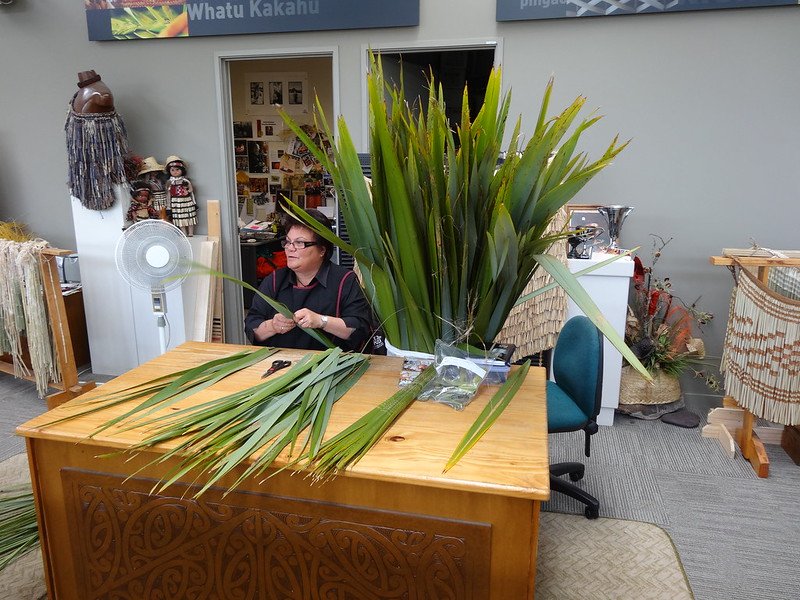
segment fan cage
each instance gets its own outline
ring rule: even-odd
[[[136,223],[124,231],[116,246],[115,259],[118,270],[127,283],[135,287],[153,292],[165,292],[178,287],[191,270],[192,250],[188,238],[178,227],[164,221],[156,220],[144,220]],[[161,257],[165,255],[163,265],[160,260],[154,262],[153,256]]]

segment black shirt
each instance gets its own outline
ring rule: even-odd
[[[334,344],[346,350],[361,351],[370,338],[371,310],[353,271],[326,261],[306,288],[298,284],[295,273],[289,268],[278,269],[265,278],[259,287],[259,291],[285,305],[293,312],[305,307],[319,314],[341,318],[349,328],[355,329],[349,339],[344,340],[317,329],[320,334],[328,336]],[[325,349],[319,342],[297,327],[284,334],[276,334],[260,343],[254,339],[253,331],[264,321],[272,318],[277,312],[262,298],[256,294],[245,319],[245,333],[252,344],[301,349]]]

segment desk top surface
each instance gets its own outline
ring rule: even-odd
[[[525,382],[504,412],[476,445],[448,472],[443,474],[442,469],[455,448],[498,387],[483,386],[473,401],[461,412],[440,404],[415,401],[395,422],[376,445],[355,465],[339,476],[360,477],[418,485],[541,500],[549,498],[549,469],[544,368],[531,368]],[[80,442],[93,446],[125,448],[141,439],[141,431],[112,428],[93,438],[87,438],[98,426],[131,407],[131,403],[45,427],[46,423],[80,411],[82,402],[103,393],[128,386],[227,355],[248,347],[226,344],[188,342],[162,356],[142,365],[90,392],[18,427],[17,433],[28,438]],[[325,438],[335,435],[396,391],[403,361],[399,358],[372,356],[370,367],[358,382],[333,408]],[[283,349],[262,361],[173,406],[186,406],[254,385],[274,359],[298,360],[306,351]],[[275,465],[285,464],[285,457],[281,454]],[[168,443],[158,447],[166,450],[175,444]]]

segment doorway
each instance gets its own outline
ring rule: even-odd
[[[430,77],[441,87],[451,128],[455,131],[460,122],[463,102],[463,93],[466,85],[468,92],[469,113],[471,120],[475,118],[482,104],[491,70],[494,64],[494,48],[431,50],[389,52],[380,52],[380,58],[386,80],[399,86],[402,76],[407,103],[417,111],[428,104]]]
[[[455,132],[460,119],[464,87],[467,86],[470,115],[473,119],[482,103],[491,69],[500,65],[502,58],[502,40],[483,39],[479,40],[465,40],[456,45],[449,42],[423,42],[406,46],[382,45],[362,46],[362,72],[369,71],[369,52],[379,53],[385,79],[399,84],[402,71],[406,99],[412,107],[425,106],[429,98],[428,81],[431,73],[437,83],[441,83],[451,125]],[[366,80],[364,80],[362,94],[363,98],[362,115],[363,126],[362,145],[367,150],[369,146],[369,121],[367,101]]]
[[[326,114],[338,114],[338,63],[335,49],[302,52],[253,54],[220,56],[217,64],[220,102],[220,133],[227,196],[223,202],[223,235],[228,239],[223,256],[223,270],[257,288],[262,278],[281,264],[282,249],[274,231],[281,200],[287,198],[305,208],[316,208],[334,220],[337,213],[332,185],[326,186],[319,164],[286,124],[278,112],[280,107],[312,137],[323,134],[313,129],[313,108],[318,97]],[[224,290],[225,319],[230,324],[226,329],[226,342],[245,343],[241,323],[254,293],[226,280]]]

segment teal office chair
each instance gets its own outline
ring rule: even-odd
[[[602,336],[591,320],[584,316],[577,316],[568,320],[559,335],[553,355],[553,374],[555,381],[547,381],[547,398],[548,432],[555,433],[585,430],[585,455],[590,457],[590,436],[598,431],[596,419],[600,410],[602,390],[603,346]],[[599,503],[597,499],[574,484],[558,477],[569,474],[571,481],[579,481],[584,475],[585,466],[581,463],[568,462],[550,465],[550,485],[552,491],[563,493],[586,504],[585,515],[592,520],[599,516]]]

